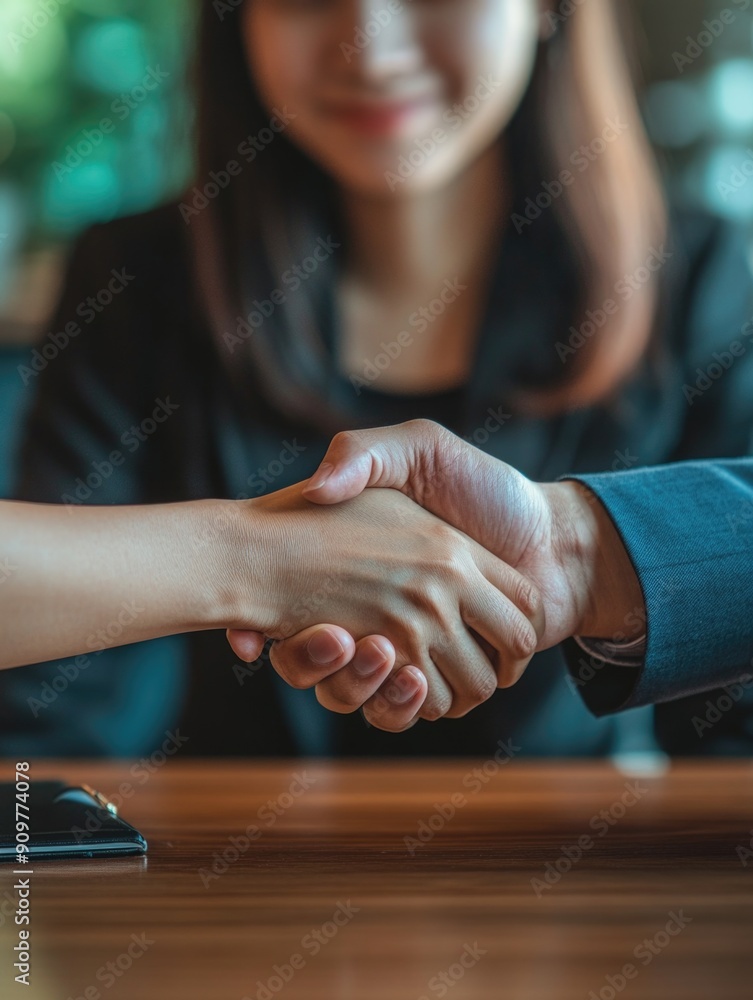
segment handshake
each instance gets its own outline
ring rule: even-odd
[[[574,635],[606,639],[634,637],[624,624],[643,603],[641,587],[622,540],[603,507],[582,484],[572,481],[538,485],[432,422],[418,419],[398,426],[337,434],[316,474],[307,482],[255,500],[239,502],[241,573],[266,583],[251,612],[238,600],[237,626],[227,631],[235,655],[248,662],[259,658],[266,638],[274,639],[269,656],[276,671],[294,688],[315,687],[319,703],[336,713],[362,709],[367,722],[387,731],[403,731],[419,719],[458,718],[521,677],[534,654]],[[250,518],[255,526],[252,535],[244,534],[243,523]]]

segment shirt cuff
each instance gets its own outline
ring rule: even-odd
[[[648,635],[644,634],[629,642],[619,642],[574,636],[575,642],[587,653],[591,656],[613,666],[632,668],[641,668],[645,659]]]

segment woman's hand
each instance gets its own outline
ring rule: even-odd
[[[284,639],[323,621],[334,620],[356,638],[369,637],[360,647],[359,662],[380,660],[375,673],[358,687],[356,666],[349,667],[355,684],[343,686],[339,677],[318,694],[327,707],[346,712],[358,706],[348,699],[370,695],[375,677],[381,682],[389,671],[390,649],[379,636],[388,636],[395,648],[397,667],[407,667],[412,678],[410,703],[421,704],[423,678],[429,686],[420,717],[460,716],[490,696],[498,686],[509,686],[519,678],[537,645],[542,624],[537,590],[521,575],[485,551],[482,547],[394,490],[370,490],[358,498],[330,507],[309,503],[298,485],[252,502],[255,536],[264,539],[249,569],[253,578],[268,580],[262,609],[257,598],[253,627],[273,638]],[[272,663],[294,687],[312,686],[319,678],[290,672],[278,661]],[[375,725],[385,721],[377,706],[370,706]]]
[[[319,503],[334,504],[355,496],[368,487],[389,487],[400,491],[480,542],[483,546],[529,577],[542,595],[546,622],[538,647],[545,650],[572,635],[624,639],[638,635],[642,620],[643,596],[633,565],[609,516],[596,498],[577,481],[539,485],[430,421],[418,420],[392,427],[337,434],[318,472],[304,487],[304,494]],[[319,683],[318,696],[325,702],[334,688],[345,701],[350,668],[343,666],[360,651],[348,634],[333,626],[322,626],[322,632],[336,638],[342,653],[333,658],[332,676]],[[310,674],[313,662],[304,642],[291,640],[273,645],[272,654],[288,673]],[[399,704],[388,704],[399,671],[379,693],[386,717],[398,728],[406,718]],[[244,639],[236,633],[229,636],[234,647]],[[406,689],[416,681],[410,674],[403,681]]]

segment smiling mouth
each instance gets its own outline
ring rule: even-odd
[[[354,102],[328,105],[324,110],[327,115],[346,127],[361,134],[375,136],[387,136],[398,132],[418,115],[436,105],[436,99],[427,97],[393,102]]]

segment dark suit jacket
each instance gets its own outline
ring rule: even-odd
[[[278,412],[251,370],[232,380],[208,332],[189,262],[185,225],[173,205],[96,227],[78,240],[51,330],[58,331],[77,318],[81,329],[39,372],[27,377],[37,396],[25,436],[17,496],[55,503],[68,496],[99,504],[170,501],[214,496],[235,497],[281,488],[312,475],[331,437],[315,427],[299,426]],[[547,420],[506,416],[509,388],[553,372],[562,364],[554,345],[567,337],[572,317],[572,276],[551,245],[545,218],[520,236],[510,232],[503,241],[480,334],[473,373],[467,391],[438,397],[389,397],[374,390],[359,397],[359,423],[377,426],[416,416],[433,417],[539,481],[678,461],[750,454],[753,423],[753,350],[749,350],[690,405],[684,391],[742,332],[753,311],[750,274],[740,233],[701,215],[677,216],[664,270],[669,305],[663,314],[657,349],[615,400],[596,408]],[[185,753],[381,755],[488,754],[509,737],[527,754],[586,755],[609,753],[634,739],[625,715],[595,718],[568,676],[560,649],[536,657],[518,686],[498,694],[464,719],[420,725],[398,736],[367,728],[360,716],[335,717],[320,709],[312,692],[291,691],[268,669],[241,673],[221,634],[210,633],[104,652],[79,669],[55,663],[0,675],[0,749],[7,753],[135,754],[159,745],[166,729],[179,723],[188,738]],[[691,721],[699,710],[695,696],[659,706],[649,723],[660,745],[673,753],[750,752],[753,724],[747,695],[700,741]],[[85,302],[108,286],[115,270],[127,286],[90,319]],[[332,366],[332,392],[352,393],[352,386]],[[153,411],[172,407],[170,417],[158,423]],[[708,648],[708,669],[713,670],[714,650]],[[334,312],[328,327],[337,336]]]
[[[694,726],[702,737],[753,685],[753,460],[738,460],[718,463],[698,462],[612,474],[580,477],[604,504],[622,537],[639,576],[646,603],[647,641],[645,660],[640,670],[613,666],[585,655],[574,643],[567,643],[568,664],[574,682],[596,714],[660,702],[725,687],[706,699],[705,712],[694,717]]]

